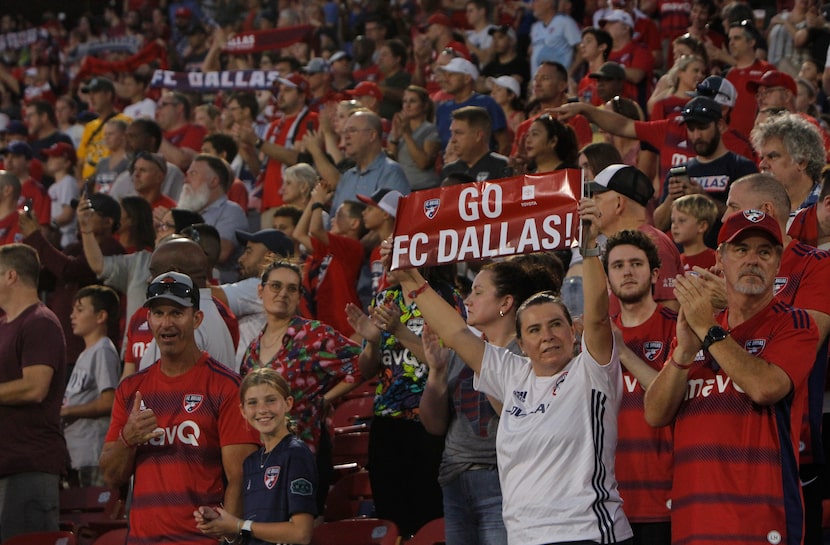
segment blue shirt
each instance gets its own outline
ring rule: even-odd
[[[506,129],[507,124],[503,109],[488,95],[474,93],[469,99],[460,103],[450,100],[440,103],[437,108],[436,115],[436,124],[438,127],[442,150],[446,148],[451,136],[450,127],[452,120],[452,112],[463,107],[470,106],[477,106],[486,109],[491,118],[491,132],[495,133]],[[491,138],[491,149],[496,150],[494,141]]]
[[[262,447],[248,456],[243,463],[243,489],[242,493],[244,518],[256,522],[287,522],[293,514],[306,513],[316,517],[317,511],[316,497],[318,484],[315,458],[308,447],[301,441],[292,435],[288,435],[283,439],[267,454]],[[254,538],[248,541],[249,545],[260,544],[265,545],[265,541]]]
[[[222,283],[234,282],[238,279],[237,260],[242,251],[236,235],[236,230],[249,231],[249,226],[246,214],[238,204],[229,200],[223,195],[200,212],[205,223],[216,228],[219,234],[220,239],[230,241],[234,249],[229,258],[223,263],[217,264],[220,274],[220,279]]]
[[[333,198],[330,212],[333,216],[341,204],[348,200],[357,200],[356,196],[360,194],[370,196],[377,190],[381,188],[400,191],[404,196],[410,193],[410,187],[402,168],[399,164],[381,152],[368,166],[365,170],[361,171],[359,166],[352,167],[342,174],[336,188]]]
[[[531,28],[530,37],[533,48],[531,59],[531,77],[533,77],[543,61],[552,61],[559,62],[567,70],[573,61],[574,47],[582,41],[581,32],[576,22],[570,16],[563,14],[556,14],[546,26],[542,21],[537,21]]]

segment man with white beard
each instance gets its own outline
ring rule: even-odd
[[[218,266],[219,278],[222,283],[235,282],[238,278],[236,264],[241,250],[236,235],[236,231],[246,231],[248,226],[246,215],[241,207],[227,198],[226,193],[234,178],[227,162],[220,158],[205,154],[199,154],[194,159],[187,171],[185,182],[179,201],[178,206],[201,214],[206,223],[216,228],[219,233],[221,241],[221,248]]]

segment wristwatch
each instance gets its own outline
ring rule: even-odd
[[[719,342],[727,338],[729,334],[726,330],[721,327],[716,325],[711,327],[704,338],[702,344],[702,348],[707,351],[711,345],[715,343]]]
[[[252,520],[245,520],[242,524],[240,531],[240,536],[247,539],[252,539],[252,530],[251,530],[253,522]]]
[[[262,138],[257,138],[257,139],[254,143],[255,150],[256,149],[260,150],[262,146],[264,143],[264,142]]]
[[[599,245],[592,248],[584,248],[580,247],[580,253],[582,257],[598,257],[602,254],[602,250]]]

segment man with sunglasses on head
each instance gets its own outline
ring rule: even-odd
[[[215,543],[214,539],[200,533],[192,523],[192,512],[198,505],[221,505],[236,517],[242,514],[242,462],[256,447],[259,437],[245,425],[238,408],[239,376],[201,350],[197,345],[195,333],[204,320],[198,288],[187,274],[170,271],[158,274],[147,288],[145,305],[149,312],[149,326],[158,345],[158,359],[145,371],[124,379],[117,389],[110,426],[99,462],[106,482],[112,486],[122,486],[134,475],[134,487],[129,528],[130,542],[174,541],[187,544]]]

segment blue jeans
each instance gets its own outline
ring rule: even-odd
[[[497,468],[464,471],[450,483],[442,487],[444,504],[444,510],[446,545],[507,545],[507,536],[502,515],[502,498]]]

